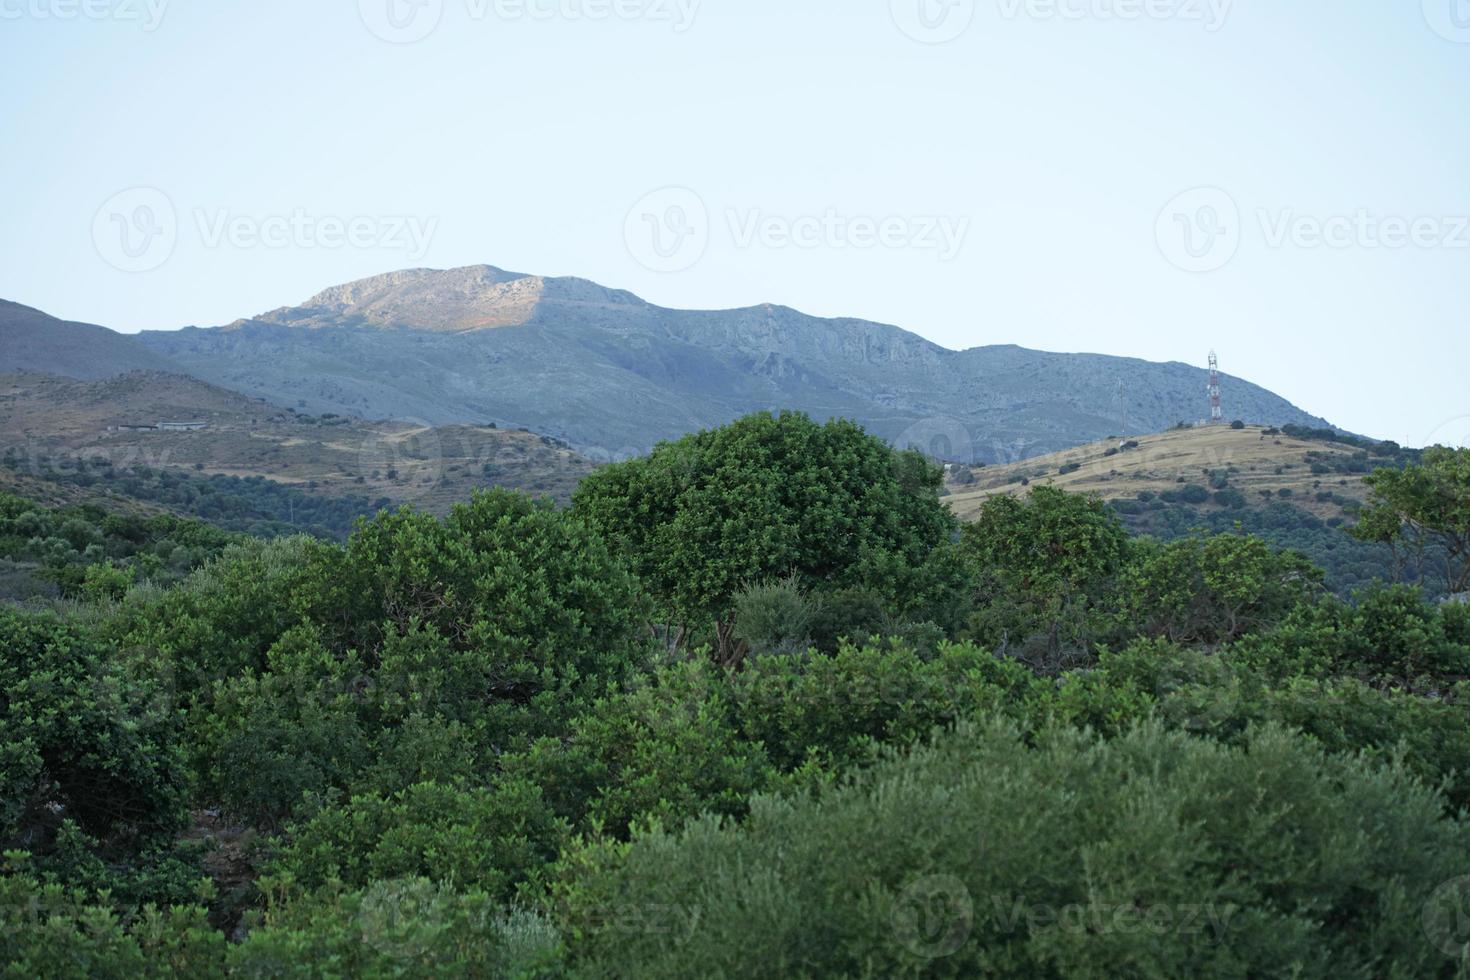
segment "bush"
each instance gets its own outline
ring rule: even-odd
[[[524,753],[503,760],[506,772],[541,787],[555,812],[585,832],[596,828],[619,837],[636,822],[655,819],[674,827],[704,811],[732,815],[744,813],[749,795],[767,786],[774,774],[761,743],[740,737],[722,669],[702,660],[667,667],[629,690],[600,701],[573,722],[564,737],[542,739]]]
[[[367,887],[372,881],[416,877],[465,889],[477,889],[501,901],[510,901],[517,887],[534,877],[555,855],[563,834],[537,787],[523,781],[501,780],[491,787],[477,788],[421,783],[390,796],[364,795],[342,802],[318,799],[298,823],[289,828],[286,846],[265,870],[272,880],[288,880],[293,887],[313,891],[335,881],[353,888]]]
[[[898,453],[851,422],[835,420],[819,425],[801,413],[784,412],[778,416],[761,413],[657,447],[650,456],[604,467],[586,478],[574,496],[574,512],[608,537],[658,599],[661,618],[683,640],[710,635],[718,659],[737,656],[732,634],[734,596],[750,583],[794,576],[805,590],[867,586],[880,589],[894,602],[903,598],[875,568],[922,565],[933,550],[950,539],[956,521],[938,499],[943,473],[915,452]]]
[[[735,596],[734,637],[746,645],[751,655],[790,654],[805,649],[810,643],[814,614],[812,606],[793,577],[747,587]]]
[[[1340,976],[1376,974],[1387,961],[1405,976],[1449,973],[1451,963],[1435,942],[1425,942],[1425,912],[1442,884],[1470,871],[1466,828],[1443,813],[1443,799],[1396,766],[1324,755],[1306,741],[1276,729],[1255,730],[1240,749],[1144,726],[1111,741],[1069,730],[1040,732],[1032,744],[1005,726],[962,729],[906,757],[895,755],[850,785],[792,799],[759,797],[742,827],[706,817],[677,833],[658,830],[639,836],[629,848],[596,847],[571,855],[560,894],[574,962],[590,976],[807,976],[1036,976],[1277,974]],[[665,910],[667,931],[621,929],[598,919],[598,909],[631,907]]]
[[[1211,645],[1229,641],[1280,622],[1301,602],[1320,593],[1322,573],[1298,554],[1274,551],[1259,538],[1220,535],[1207,538],[1185,538],[1166,544],[1144,541],[1121,579],[1119,625],[1127,634],[1161,637],[1177,643]]]
[[[153,835],[176,829],[184,821],[189,779],[170,692],[153,678],[117,660],[105,646],[76,627],[49,616],[26,615],[0,610],[0,761],[0,843],[43,851],[63,820],[72,820],[81,831],[100,840]]]

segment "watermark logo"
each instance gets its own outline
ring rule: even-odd
[[[1428,24],[1438,35],[1452,42],[1462,44],[1470,44],[1470,0],[1422,0],[1423,13]]]
[[[165,15],[170,0],[0,0],[0,19],[13,21],[25,19],[66,22],[80,20],[137,23],[143,32],[150,33],[158,29]]]
[[[406,502],[424,497],[437,487],[443,475],[445,455],[438,431],[429,423],[420,419],[400,419],[370,433],[359,446],[357,454],[357,474],[379,493],[400,502]]]
[[[1451,958],[1460,959],[1470,952],[1470,876],[1462,876],[1444,883],[1430,897],[1423,908],[1422,922],[1425,933],[1436,948]]]
[[[1089,20],[1130,22],[1139,20],[1172,21],[1201,24],[1207,32],[1214,33],[1223,28],[1229,16],[1234,0],[999,0],[1001,15],[1008,20],[1019,19],[1077,21]]]
[[[463,0],[463,15],[472,22],[492,20],[503,23],[560,21],[573,22],[639,21],[669,24],[675,33],[683,34],[693,27],[702,0]],[[359,12],[362,22],[374,36],[393,44],[409,44],[424,40],[436,31],[444,19],[445,0],[359,0]]]
[[[942,261],[952,261],[959,253],[969,232],[970,219],[962,216],[934,215],[873,217],[844,215],[829,207],[821,214],[790,216],[769,214],[760,209],[728,209],[725,218],[735,246],[742,249],[758,246],[773,250],[786,248],[842,250],[846,249],[869,250],[873,249],[931,251]]]
[[[640,21],[669,24],[675,33],[686,33],[693,25],[702,0],[467,0],[470,18],[479,20],[491,15],[502,21],[584,21],[599,22],[614,20],[629,22]]]
[[[226,246],[242,250],[257,248],[337,249],[348,248],[363,250],[377,249],[403,252],[410,261],[418,261],[426,255],[438,226],[438,219],[407,215],[358,215],[346,218],[330,215],[316,216],[300,207],[288,214],[266,215],[237,214],[226,209],[194,209],[193,218],[201,242],[206,248],[215,249]]]
[[[946,957],[960,950],[968,940],[973,926],[974,910],[970,892],[961,880],[951,875],[933,875],[914,881],[895,899],[891,915],[891,923],[896,941],[912,955],[925,959],[936,959]]]
[[[372,249],[401,252],[412,263],[425,258],[438,227],[438,218],[409,215],[315,215],[301,208],[282,214],[245,214],[222,208],[194,208],[182,228],[179,214],[169,196],[155,187],[133,187],[112,196],[97,210],[92,223],[92,238],[100,258],[119,271],[134,273],[152,271],[164,265],[173,255],[183,231],[192,230],[205,249],[233,248],[238,249]]]
[[[895,24],[905,35],[921,43],[934,45],[947,43],[960,37],[972,26],[976,11],[976,0],[890,0],[890,13]]]
[[[665,273],[685,271],[698,263],[705,253],[710,240],[710,222],[707,208],[702,198],[692,190],[682,187],[667,187],[647,194],[636,203],[626,216],[624,230],[625,243],[636,261],[651,271]]]
[[[1470,249],[1470,216],[1417,216],[1412,218],[1392,215],[1378,215],[1363,207],[1350,214],[1322,216],[1298,214],[1294,209],[1286,208],[1273,212],[1260,208],[1257,213],[1263,236],[1268,247],[1278,249],[1290,246],[1300,249],[1378,249],[1397,250],[1409,247],[1421,249]]]
[[[1470,448],[1470,414],[1447,421],[1439,426],[1422,442],[1422,446],[1427,447],[1441,446],[1458,449]]]
[[[789,215],[771,213],[759,208],[727,208],[723,214],[723,230],[711,218],[709,209],[698,193],[683,187],[668,187],[643,196],[625,217],[624,236],[630,254],[644,267],[655,272],[683,272],[701,261],[717,231],[728,236],[728,244],[737,249],[913,250],[933,252],[940,261],[952,261],[962,249],[972,225],[968,217],[952,215],[848,215],[830,207],[819,213]]]
[[[976,450],[967,426],[959,419],[946,416],[938,416],[919,421],[904,431],[893,443],[898,450],[914,449],[933,459],[945,462],[970,464],[976,461]]]
[[[1215,943],[1225,942],[1240,909],[1232,904],[1222,907],[1212,904],[1162,904],[1144,905],[1128,902],[1112,905],[1100,902],[1072,903],[1058,906],[1044,903],[1030,903],[1018,896],[992,895],[992,919],[1005,933],[1033,935],[1048,929],[1071,935],[1189,935],[1205,937]]]
[[[92,238],[99,256],[110,265],[123,272],[136,273],[151,271],[166,263],[176,248],[178,236],[177,212],[171,199],[163,191],[150,187],[134,187],[119,192],[103,203],[94,216],[92,227]]]
[[[1240,212],[1235,200],[1226,191],[1213,187],[1200,187],[1180,193],[1166,205],[1157,217],[1155,232],[1158,249],[1170,263],[1185,271],[1197,273],[1216,271],[1229,263],[1238,251],[1242,236]]]
[[[444,0],[358,0],[359,14],[362,22],[373,35],[386,42],[396,44],[411,44],[425,39],[437,29],[444,14]]]
[[[1367,208],[1327,216],[1301,213],[1293,208],[1255,208],[1252,222],[1244,221],[1234,197],[1219,188],[1205,187],[1184,192],[1166,205],[1156,221],[1156,238],[1160,251],[1172,265],[1189,272],[1212,272],[1224,267],[1235,257],[1247,231],[1268,249],[1396,251],[1404,249],[1470,251],[1470,215],[1401,215],[1377,213]]]

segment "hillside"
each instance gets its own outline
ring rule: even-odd
[[[1202,368],[1088,354],[1045,353],[1007,345],[951,351],[897,327],[853,319],[819,319],[776,305],[715,312],[662,309],[633,295],[580,279],[539,277],[476,266],[445,271],[409,270],[330,288],[304,303],[217,328],[144,333],[139,341],[205,381],[318,415],[328,412],[370,418],[414,418],[435,425],[498,423],[554,436],[599,459],[644,452],[655,443],[771,407],[801,409],[819,419],[847,416],[888,440],[963,462],[1022,459],[1088,442],[1116,431],[1120,385],[1126,393],[1129,418],[1143,428],[1160,429],[1204,415],[1206,374]],[[1266,424],[1326,425],[1273,393],[1238,379],[1226,378],[1226,401],[1232,416]]]
[[[42,372],[83,379],[103,378],[135,370],[175,371],[179,368],[162,355],[141,344],[136,339],[96,325],[59,320],[40,311],[17,303],[0,300],[0,373],[24,371]]]
[[[145,470],[182,471],[204,477],[261,478],[315,495],[409,502],[439,512],[480,486],[506,486],[565,499],[591,465],[564,447],[531,433],[464,426],[442,427],[305,415],[178,375],[141,371],[91,382],[37,374],[0,375],[0,446],[16,475],[65,484],[90,463],[108,464],[114,474]],[[207,423],[198,431],[133,430],[162,421]]]
[[[1343,516],[1345,502],[1360,502],[1367,496],[1360,474],[1319,471],[1339,465],[1347,467],[1362,451],[1348,445],[1309,440],[1255,426],[1236,431],[1225,425],[1171,430],[1126,440],[1138,445],[1123,449],[1124,440],[1113,438],[1008,465],[971,469],[973,483],[959,482],[951,474],[949,506],[963,519],[972,516],[991,495],[1024,493],[1032,484],[1054,486],[1072,492],[1093,494],[1109,501],[1127,501],[1179,491],[1182,486],[1210,487],[1213,479],[1241,492],[1248,508],[1261,508],[1283,499],[1324,519]],[[1331,494],[1339,500],[1318,500],[1318,494]]]
[[[1375,579],[1417,581],[1414,567],[1401,567],[1388,547],[1358,541],[1346,533],[1367,493],[1362,477],[1378,466],[1400,466],[1417,454],[1388,444],[1374,445],[1326,432],[1291,428],[1289,433],[1251,426],[1241,430],[1219,426],[1181,429],[1124,440],[1115,438],[1012,465],[980,468],[952,468],[947,481],[948,505],[963,519],[973,519],[986,501],[999,494],[1020,495],[1039,484],[1094,495],[1108,502],[1132,534],[1146,534],[1167,541],[1202,533],[1249,533],[1302,553],[1326,572],[1326,585],[1344,597]],[[1438,587],[1432,575],[1423,584],[1432,590]]]

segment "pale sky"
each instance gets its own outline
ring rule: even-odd
[[[953,349],[1002,343],[1200,363],[1216,348],[1227,373],[1248,378],[1349,429],[1416,445],[1470,437],[1470,170],[1470,0],[987,0],[0,0],[0,175],[7,190],[0,246],[0,297],[127,331],[220,323],[302,300],[328,285],[399,268],[487,263],[526,273],[584,276],[671,307],[716,308],[775,302],[825,316],[854,316],[897,324]]]

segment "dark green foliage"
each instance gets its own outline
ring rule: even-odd
[[[741,827],[706,818],[677,833],[651,831],[626,848],[595,848],[571,855],[560,902],[574,963],[589,976],[1183,976],[1243,975],[1373,976],[1388,962],[1403,976],[1445,972],[1446,956],[1425,933],[1422,912],[1444,882],[1470,870],[1466,827],[1444,816],[1443,801],[1397,766],[1326,755],[1277,728],[1253,731],[1239,750],[1147,726],[1106,741],[1070,730],[1042,730],[1031,743],[1006,726],[964,727],[931,746],[892,758],[850,785],[795,799],[758,798]],[[628,928],[598,911],[625,905],[666,910],[665,929]]]
[[[721,660],[739,655],[731,634],[734,596],[748,584],[794,576],[804,588],[839,588],[865,585],[883,590],[892,602],[904,597],[879,571],[893,561],[916,567],[954,532],[954,519],[938,500],[941,472],[916,452],[899,453],[850,422],[836,420],[820,425],[801,413],[783,412],[778,416],[758,414],[657,447],[650,456],[602,468],[587,478],[574,496],[574,511],[608,537],[659,601],[659,617],[684,641],[695,635],[711,639]]]
[[[522,705],[584,685],[603,687],[616,682],[643,658],[642,627],[646,619],[635,580],[582,525],[547,502],[502,490],[477,492],[470,503],[459,505],[443,520],[406,510],[384,514],[360,526],[343,550],[324,552],[310,612],[333,650],[356,649],[371,667],[388,639],[423,632],[443,639],[446,647],[429,655],[434,662],[472,651],[451,669],[454,684],[473,685],[480,699]]]
[[[1470,591],[1470,450],[1435,447],[1424,451],[1421,463],[1398,470],[1388,468],[1378,469],[1366,481],[1373,495],[1355,534],[1362,539],[1392,546],[1397,557],[1401,550],[1417,557],[1422,579],[1425,575],[1426,552],[1431,552],[1428,564],[1442,575],[1445,593],[1453,595]]]
[[[104,460],[70,463],[36,462],[50,480],[83,487],[102,487],[132,499],[157,504],[228,530],[266,536],[306,533],[324,537],[344,537],[358,518],[372,514],[391,504],[386,498],[330,497],[306,493],[262,476],[240,477],[217,474],[206,475],[142,466],[119,468]],[[5,463],[18,470],[23,464],[11,459]]]
[[[0,610],[0,842],[44,851],[63,820],[72,821],[81,832],[108,841],[153,835],[179,827],[184,818],[189,783],[170,691],[111,657],[105,648],[81,629],[48,616],[18,614]]]
[[[388,796],[362,795],[343,802],[320,800],[288,833],[289,843],[266,869],[272,880],[309,892],[336,881],[358,889],[378,880],[420,877],[439,883],[480,890],[505,902],[513,897],[515,888],[555,858],[563,833],[536,786],[525,781],[503,780],[483,789],[423,782]]]
[[[1137,555],[1122,577],[1119,590],[1119,625],[1147,636],[1160,637],[1178,643],[1214,645],[1269,627],[1287,616],[1300,602],[1320,592],[1321,573],[1303,558],[1289,552],[1276,552],[1257,538],[1221,534],[1210,538],[1185,538],[1164,545],[1146,540],[1138,544]]]
[[[892,642],[843,647],[835,654],[756,662],[732,680],[731,696],[739,729],[744,736],[760,743],[780,769],[791,771],[812,759],[841,771],[864,759],[874,744],[905,744],[960,719],[991,712],[1021,712],[1020,706],[1046,686],[1015,660],[1002,660],[969,644],[942,646],[931,659],[920,658],[909,645]]]
[[[794,577],[747,587],[737,594],[734,601],[734,637],[746,646],[750,656],[794,653],[810,647],[815,609]]]
[[[85,567],[68,619],[0,614],[0,806],[6,852],[0,872],[0,954],[14,976],[1181,976],[1451,976],[1465,953],[1453,916],[1470,863],[1470,606],[1434,604],[1411,588],[1379,586],[1336,599],[1308,560],[1240,532],[1256,521],[1296,534],[1301,510],[1232,508],[1229,469],[1206,474],[1218,504],[1198,511],[1141,495],[1129,519],[1168,529],[1175,540],[1133,540],[1112,508],[1049,488],[990,501],[958,541],[937,499],[937,471],[842,424],[760,415],[598,475],[571,513],[509,493],[481,494],[442,520],[409,511],[378,514],[342,546],[305,537],[207,547],[183,582],[132,578],[158,540],[189,548],[186,521],[150,539],[148,526],[69,512],[42,539],[79,556],[124,540],[136,551]],[[1403,515],[1379,507],[1366,543],[1317,525],[1346,549],[1403,550]],[[54,517],[0,496],[0,525],[19,532]],[[1235,534],[1194,534],[1185,511],[1239,526]]]
[[[976,611],[969,620],[968,635],[991,648],[1021,656],[1035,665],[1054,670],[1086,649],[1096,608],[1127,559],[1131,542],[1117,517],[1099,501],[1046,487],[1037,487],[1024,500],[1002,495],[988,500],[975,521],[963,530],[962,551],[977,587]]]
[[[585,831],[597,827],[619,836],[637,820],[655,818],[673,826],[705,810],[733,815],[744,811],[748,795],[766,786],[774,774],[761,744],[741,738],[723,671],[701,660],[665,669],[632,690],[598,702],[574,722],[566,737],[542,739],[521,757],[505,760],[506,770],[540,785],[556,811]]]
[[[238,538],[210,525],[166,515],[145,518],[109,513],[97,507],[46,508],[10,494],[0,493],[0,558],[28,572],[27,578],[52,585],[61,596],[118,599],[134,581],[146,580],[158,584],[173,583]],[[22,598],[46,592],[18,581],[0,592],[0,598]]]

